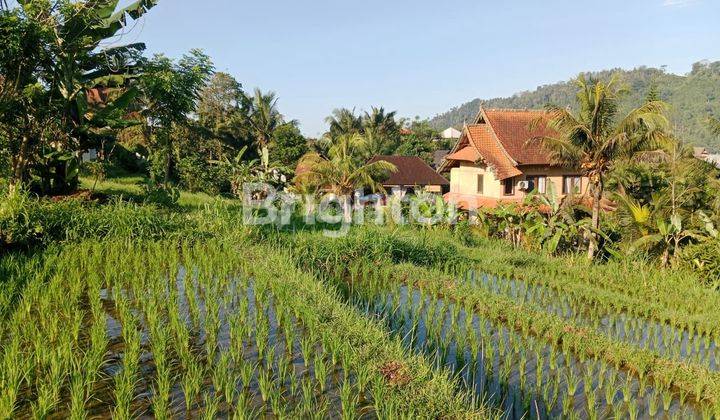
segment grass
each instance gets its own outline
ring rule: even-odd
[[[471,417],[492,412],[473,406],[444,371],[434,369],[429,362],[408,352],[378,324],[344,302],[309,274],[300,272],[285,254],[247,243],[229,244],[212,240],[203,242],[121,241],[68,243],[59,251],[53,273],[31,279],[19,303],[6,319],[12,340],[2,344],[3,407],[7,416],[65,414],[68,406],[76,416],[108,414],[124,419],[148,413],[162,417],[177,415],[178,399],[186,410],[207,416],[239,411],[289,413],[304,405],[308,413],[345,413],[355,401],[369,401],[375,413],[431,413],[433,417]],[[297,356],[303,340],[310,343],[303,353],[314,373],[294,380],[311,384],[311,400],[280,397],[290,376],[283,361],[292,358],[285,340],[294,342],[290,349]],[[202,302],[197,331],[193,332],[182,290],[176,289],[174,279],[180,278],[186,284],[196,284],[194,293]],[[109,315],[118,323],[102,336],[92,320],[101,318]],[[219,325],[235,326],[234,342],[225,342],[218,333],[209,333]],[[90,341],[87,368],[78,369],[74,354]],[[264,332],[270,327],[284,331],[294,324],[293,336],[271,338]],[[269,346],[255,358],[256,341]],[[383,395],[383,401],[373,401],[370,388]],[[396,368],[390,376],[382,370],[390,363]],[[93,337],[83,334],[85,321]],[[249,301],[245,314],[239,301]],[[148,400],[138,398],[147,392],[152,397]],[[214,336],[215,344],[208,345],[208,338]],[[78,378],[66,383],[62,377]],[[59,319],[81,321],[59,323]],[[24,366],[19,360],[33,362]],[[118,372],[106,377],[108,370]],[[182,389],[180,396],[172,389]],[[98,365],[104,374],[97,374]]]
[[[346,238],[326,239],[316,226],[244,228],[238,202],[183,192],[177,209],[145,205],[139,177],[100,181],[96,191],[125,198],[98,205],[71,200],[55,203],[30,200],[25,213],[42,228],[27,246],[0,256],[0,417],[171,417],[412,418],[538,417],[583,417],[720,416],[720,375],[717,371],[720,298],[684,271],[660,271],[637,262],[613,262],[595,266],[573,257],[556,258],[515,249],[499,241],[460,237],[450,229],[421,230],[415,227],[354,227]]]
[[[720,376],[697,363],[665,358],[650,350],[616,339],[596,330],[529,305],[520,299],[490,292],[471,283],[447,274],[457,269],[438,262],[432,249],[426,256],[417,248],[418,254],[407,259],[428,266],[422,267],[407,263],[397,263],[397,254],[385,252],[389,243],[416,240],[380,231],[369,233],[361,233],[339,240],[324,238],[320,234],[308,233],[303,237],[288,240],[296,260],[301,267],[324,276],[336,284],[349,295],[371,304],[381,291],[400,286],[412,288],[440,299],[455,302],[455,308],[461,307],[497,325],[502,325],[524,337],[535,337],[566,354],[572,354],[581,359],[599,360],[619,371],[629,372],[641,386],[639,393],[645,396],[646,382],[651,379],[660,393],[664,389],[674,389],[677,395],[692,396],[694,401],[700,403],[703,411],[708,406],[717,408],[720,400]],[[579,377],[570,371],[564,378],[567,392],[572,396],[578,392]],[[400,325],[408,325],[408,315],[395,315],[402,305],[396,302],[378,313],[385,316],[401,316]],[[440,346],[439,358],[447,359],[447,344],[458,338],[445,338],[438,333],[436,346]],[[588,411],[594,411],[596,396],[588,391],[586,398],[591,401]],[[584,308],[586,312],[602,311],[601,305],[589,304]],[[510,366],[505,364],[499,373],[507,380]],[[449,249],[462,250],[456,243],[448,241],[445,247]],[[518,362],[520,374],[524,373],[525,358],[520,358]],[[458,314],[451,312],[449,323],[453,326]],[[389,328],[395,332],[398,326],[391,323]],[[416,326],[423,321],[413,320],[410,324]],[[411,332],[400,327],[405,337]],[[485,268],[492,272],[494,268],[488,264]],[[506,352],[501,341],[500,353]],[[427,326],[428,334],[432,334],[433,328]],[[635,313],[644,313],[641,306]],[[431,268],[437,264],[442,269]],[[521,380],[521,388],[527,384]],[[653,400],[648,397],[647,406]],[[368,288],[368,283],[377,286]],[[631,413],[634,408],[626,407]],[[470,266],[478,262],[470,261]]]

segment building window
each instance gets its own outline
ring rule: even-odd
[[[503,181],[504,196],[505,195],[514,195],[515,193],[515,185],[514,178],[508,178]]]
[[[484,175],[482,174],[478,174],[477,177],[477,189],[476,187],[477,194],[478,194],[482,195],[484,192]]]
[[[546,176],[538,175],[528,176],[526,178],[529,184],[528,191],[529,192],[535,191],[542,194],[546,194],[546,185],[547,181]]]
[[[563,194],[580,194],[581,190],[581,176],[563,176]]]

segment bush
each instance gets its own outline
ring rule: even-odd
[[[23,190],[19,190],[9,194],[5,191],[0,191],[0,249],[9,246],[25,245],[31,243],[41,236],[43,232],[43,227],[40,218],[42,214],[38,201],[31,198],[29,193]]]
[[[103,205],[71,199],[56,202],[34,198],[26,192],[19,191],[12,194],[0,191],[0,250],[12,247],[28,247],[49,244],[56,241],[75,241],[88,238],[102,239],[115,237],[152,239],[190,232],[190,222],[181,215],[164,211],[153,205],[141,205],[115,200]]]
[[[180,159],[177,165],[178,176],[180,184],[183,188],[193,192],[205,192],[211,195],[216,195],[222,193],[226,193],[230,191],[230,184],[229,175],[227,169],[218,165],[212,165],[200,156],[187,156]]]
[[[706,284],[711,286],[716,289],[720,288],[720,240],[716,239],[686,246],[682,251],[680,257],[681,265],[696,272],[704,279]]]
[[[131,148],[127,148],[120,144],[116,144],[109,157],[110,167],[108,172],[112,174],[117,173],[126,173],[135,174],[142,173],[144,174],[148,172],[148,164],[147,160],[137,156],[139,153],[142,157],[146,152],[143,147],[138,146]]]
[[[161,184],[157,184],[151,181],[147,181],[144,185],[144,189],[145,203],[154,204],[166,207],[173,208],[177,206],[180,197],[180,193],[179,189],[170,186],[166,187]]]

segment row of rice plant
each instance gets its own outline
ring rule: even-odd
[[[442,247],[452,251],[454,257],[450,271],[462,276],[470,269],[502,278],[521,280],[532,285],[549,287],[569,299],[580,300],[594,307],[601,308],[610,313],[624,312],[639,318],[652,319],[702,337],[708,336],[715,341],[720,341],[720,296],[703,286],[701,281],[686,272],[665,270],[659,271],[651,267],[634,262],[614,262],[606,264],[592,265],[581,259],[550,258],[538,253],[531,253],[494,240],[476,240],[472,247],[466,246],[447,230],[434,230],[432,234],[433,247]],[[427,234],[417,229],[408,228],[398,232],[378,231],[374,234],[382,241],[425,243]],[[447,272],[447,264],[431,264]],[[413,263],[423,259],[419,256]]]
[[[519,251],[517,257],[505,252],[501,261],[497,260],[491,250],[503,245],[495,244],[491,247],[465,247],[442,230],[433,232],[433,242],[426,242],[426,233],[408,228],[400,233],[378,230],[374,232],[375,238],[387,248],[409,249],[415,251],[415,255],[405,261],[436,267],[445,272],[452,272],[463,278],[467,278],[495,293],[505,293],[512,297],[529,301],[536,295],[545,303],[544,308],[558,315],[572,319],[578,324],[592,326],[620,340],[657,352],[666,357],[698,363],[712,370],[717,370],[720,335],[720,306],[713,306],[714,295],[705,290],[703,297],[690,305],[677,305],[677,297],[669,309],[665,301],[674,294],[670,290],[656,291],[655,295],[664,297],[656,300],[662,304],[646,300],[639,301],[626,290],[609,290],[598,284],[590,284],[579,278],[577,282],[554,264],[549,265],[537,255],[528,256]],[[446,261],[433,258],[440,247],[453,257]],[[357,234],[348,241],[358,243],[365,238]],[[690,287],[693,295],[698,291],[697,284]],[[518,261],[504,261],[509,254]],[[595,274],[599,269],[595,267],[586,267]],[[422,245],[431,248],[424,255]],[[486,273],[506,273],[505,277]],[[486,259],[489,250],[492,258]],[[683,309],[672,309],[675,305]],[[447,261],[453,263],[448,268]],[[644,289],[654,288],[645,285]]]
[[[606,335],[573,323],[544,311],[539,311],[510,299],[487,292],[438,271],[416,267],[408,264],[394,265],[386,259],[373,261],[358,260],[353,264],[339,265],[333,270],[328,261],[342,260],[342,255],[336,255],[330,240],[321,246],[322,239],[315,237],[312,242],[295,242],[297,261],[301,266],[310,269],[321,266],[330,280],[341,280],[338,284],[352,296],[367,294],[368,284],[373,282],[381,292],[373,292],[363,297],[365,302],[373,302],[386,291],[389,284],[395,287],[409,286],[422,289],[438,298],[448,298],[470,308],[478,315],[499,325],[505,325],[525,337],[537,337],[553,348],[567,356],[596,359],[618,371],[628,373],[637,381],[650,381],[658,394],[673,395],[684,403],[691,399],[699,408],[700,412],[712,413],[717,402],[719,393],[717,377],[706,369],[694,363],[686,363],[660,357],[656,353],[619,342]],[[646,404],[649,413],[650,400]]]
[[[480,395],[482,399],[501,406],[511,418],[529,417],[534,418],[558,417],[581,418],[635,418],[661,415],[671,418],[684,418],[698,416],[702,413],[686,393],[675,395],[671,389],[655,383],[647,376],[640,378],[622,371],[598,358],[580,354],[576,357],[569,349],[553,346],[541,339],[508,329],[504,324],[490,321],[474,314],[473,309],[402,286],[372,302],[365,300],[355,302],[371,315],[384,317],[389,328],[405,341],[406,345],[419,352],[430,354],[440,367],[449,367],[458,373],[467,387]],[[704,406],[705,416],[711,416],[710,406]]]
[[[573,325],[546,313],[538,312],[507,299],[454,283],[442,274],[404,264],[393,268],[354,271],[353,278],[352,300],[369,313],[384,316],[390,328],[405,339],[407,345],[418,351],[430,354],[442,364],[449,363],[457,373],[463,374],[467,384],[486,398],[519,404],[505,409],[516,414],[573,416],[582,411],[589,417],[617,416],[635,418],[640,415],[657,415],[662,400],[662,413],[671,417],[702,416],[709,419],[717,409],[717,377],[698,366],[662,359],[648,351],[641,351],[614,341],[608,337]],[[564,402],[562,398],[538,399],[547,396],[547,387],[571,398]],[[590,392],[602,392],[609,397],[601,401]],[[535,383],[544,392],[526,387],[528,383]],[[572,370],[552,376],[559,367]],[[478,386],[478,376],[485,385]]]
[[[99,417],[132,418],[148,414],[156,417],[251,418],[262,416],[292,418],[433,416],[463,417],[492,414],[456,391],[456,384],[422,358],[409,355],[400,342],[389,338],[382,328],[339,300],[311,276],[299,272],[286,257],[264,249],[214,243],[178,246],[172,243],[109,243],[72,244],[58,254],[51,271],[42,266],[28,283],[20,300],[3,323],[7,326],[0,352],[0,417]]]
[[[703,365],[711,370],[717,370],[720,359],[720,348],[717,342],[708,335],[702,335],[651,320],[632,316],[622,311],[610,312],[589,304],[581,299],[575,299],[570,296],[544,286],[530,285],[520,280],[499,278],[471,270],[462,280],[476,287],[480,287],[493,293],[505,295],[520,303],[525,303],[573,321],[574,323],[595,328],[618,340],[624,341],[646,349],[653,350],[664,356],[680,360],[686,360]]]

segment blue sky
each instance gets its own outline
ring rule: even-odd
[[[280,111],[289,119],[298,119],[305,135],[316,136],[325,130],[324,118],[336,107],[365,109],[378,104],[403,116],[430,117],[476,97],[487,98],[508,95],[572,77],[580,71],[665,65],[673,73],[688,73],[692,63],[704,59],[720,59],[720,0],[617,0],[591,1],[568,0],[462,1],[378,1],[314,1],[160,0],[159,4],[122,41],[145,40],[150,53],[163,52],[176,58],[191,48],[202,48],[212,57],[218,70],[233,74],[248,91],[255,87],[278,92]]]

